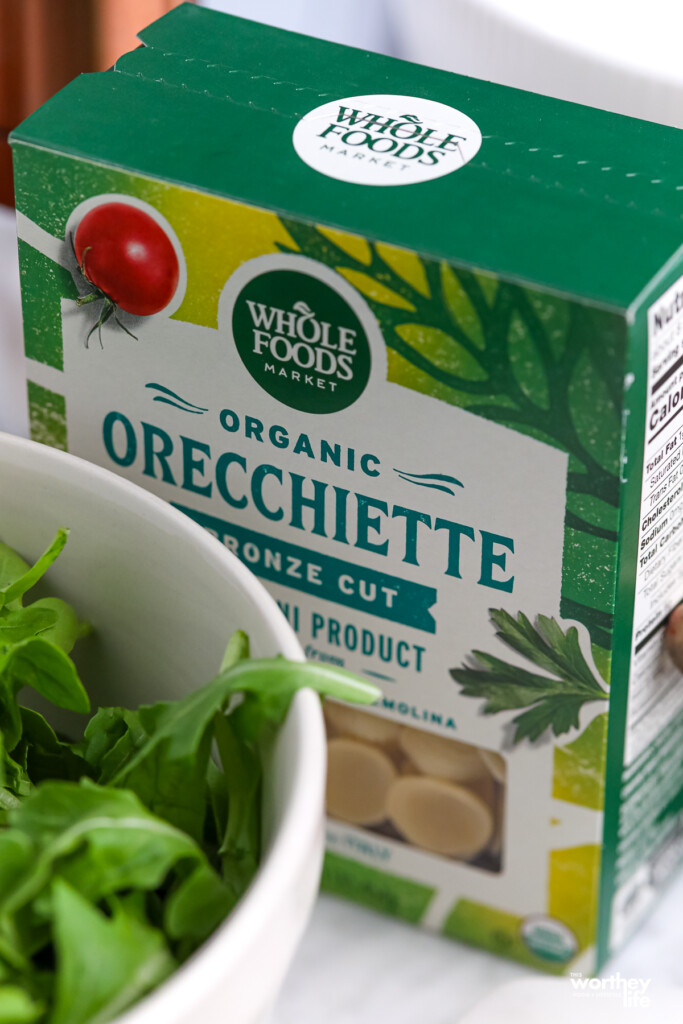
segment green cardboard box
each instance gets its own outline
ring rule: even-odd
[[[683,596],[683,136],[679,131],[291,34],[185,4],[142,32],[141,45],[106,73],[79,77],[19,127],[13,136],[32,437],[111,468],[175,504],[218,537],[265,582],[297,632],[308,657],[347,666],[382,682],[384,700],[364,714],[330,704],[326,889],[549,971],[592,972],[637,925],[679,860],[683,846],[683,684],[661,644],[666,617]]]

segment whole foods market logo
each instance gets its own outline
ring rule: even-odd
[[[365,311],[357,308],[360,297],[352,290],[352,302],[345,293],[350,286],[327,268],[303,257],[265,257],[249,261],[234,277],[247,280],[229,282],[234,295],[230,312],[230,326],[236,348],[245,367],[261,387],[279,401],[295,409],[320,414],[340,411],[355,402],[365,389],[370,376],[371,356]]]
[[[457,170],[473,158],[481,146],[482,136],[475,122],[459,110],[435,101],[396,95],[368,95],[335,100],[314,108],[298,122],[293,132],[293,145],[300,158],[314,169],[330,177],[347,182],[380,186],[413,184],[434,179]]]

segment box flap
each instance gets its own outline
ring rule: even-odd
[[[121,59],[112,71],[78,78],[16,129],[12,139],[181,184],[461,263],[617,308],[627,308],[681,244],[683,217],[683,131],[423,67],[272,28],[191,5],[182,5],[140,33],[144,45]],[[378,93],[440,102],[466,114],[482,131],[482,147],[465,166],[444,176],[401,187],[377,187],[337,180],[313,169],[298,156],[291,141],[294,128],[304,115],[328,101]]]

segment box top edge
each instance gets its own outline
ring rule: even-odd
[[[466,251],[447,252],[438,229],[419,238],[391,230],[390,238],[370,209],[381,200],[399,215],[403,204],[387,193],[403,192],[404,205],[419,202],[421,189],[426,208],[461,204],[464,193],[485,208],[487,195],[503,190],[512,206],[523,192],[530,212],[529,194],[534,194],[538,216],[569,224],[573,210],[586,227],[609,202],[609,224],[619,223],[622,241],[641,253],[642,273],[627,286],[600,290],[590,299],[607,307],[627,310],[677,248],[683,211],[683,180],[679,186],[675,168],[683,163],[683,131],[413,64],[288,32],[185,3],[139,33],[143,46],[122,57],[113,70],[79,77],[12,132],[10,141],[38,146],[81,159],[89,159],[259,207],[287,210],[292,216],[331,225],[417,251],[472,262],[510,278],[514,270],[495,261],[470,260]],[[221,119],[241,117],[236,110],[258,113],[262,120],[280,117],[291,127],[324,97],[367,86],[369,69],[378,89],[396,87],[388,72],[406,72],[411,95],[434,95],[437,86],[445,84],[438,100],[452,103],[482,121],[482,148],[468,166],[435,181],[389,189],[343,183],[309,171],[294,153],[285,154],[292,178],[298,172],[306,182],[289,201],[281,181],[273,181],[270,200],[249,187],[221,189],[206,176],[186,174],[175,153],[165,172],[124,153],[125,145],[91,148],[88,131],[66,130],[71,103],[75,112],[86,91],[96,92],[115,128],[118,106],[134,93],[157,110],[172,96],[178,119],[202,102],[213,104]],[[183,34],[183,53],[155,49],[188,23],[201,35],[209,23],[224,25],[222,45],[241,51],[240,38],[262,41],[259,49],[250,48],[239,69],[233,61],[207,60],[193,51],[196,41]],[[340,85],[338,80],[301,85],[296,53],[288,54],[291,46],[307,48],[320,77],[329,54],[360,62]],[[538,272],[524,278],[562,294],[584,294],[569,278],[544,279],[542,253],[538,252]],[[369,211],[364,223],[345,217],[354,193]],[[565,125],[563,152],[557,152],[559,114],[575,120]],[[276,75],[263,74],[262,64],[272,56],[269,47],[277,49]],[[592,135],[587,149],[574,148],[582,126]],[[594,160],[603,133],[609,166]],[[493,110],[504,96],[509,120]],[[308,203],[308,181],[322,202]],[[614,158],[635,152],[637,156],[622,165]],[[642,152],[650,149],[651,165],[647,172]],[[517,121],[517,133],[498,131]],[[497,233],[513,230],[499,221]],[[615,261],[625,257],[615,246]],[[367,68],[369,61],[383,73]],[[641,238],[649,244],[635,248]],[[210,77],[208,88],[200,77]],[[625,171],[639,162],[637,171]],[[283,139],[290,129],[280,128]]]

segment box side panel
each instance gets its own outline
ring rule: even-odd
[[[127,172],[26,147],[18,151],[19,227],[26,264],[25,301],[46,302],[53,347],[27,347],[35,435],[116,471],[181,507],[234,551],[266,582],[300,637],[309,657],[352,668],[382,682],[383,702],[350,724],[328,709],[330,762],[351,757],[353,771],[369,771],[377,804],[349,808],[343,786],[330,821],[326,885],[398,916],[557,973],[593,960],[616,567],[625,333],[623,317],[438,259]],[[173,242],[180,266],[177,293],[167,308],[147,317],[118,312],[127,333],[111,320],[85,344],[98,316],[97,301],[78,307],[73,295],[89,291],[68,244],[87,212],[115,201],[132,204],[152,218]],[[452,810],[416,821],[410,793],[419,788],[418,806],[445,800]],[[51,267],[57,276],[55,288],[42,288]]]
[[[629,337],[622,528],[617,611],[614,634],[614,688],[609,736],[599,955],[601,962],[635,930],[683,855],[683,828],[681,796],[683,789],[683,691],[680,673],[664,650],[664,632],[669,613],[683,598],[683,389],[683,260],[678,258],[635,309]]]

